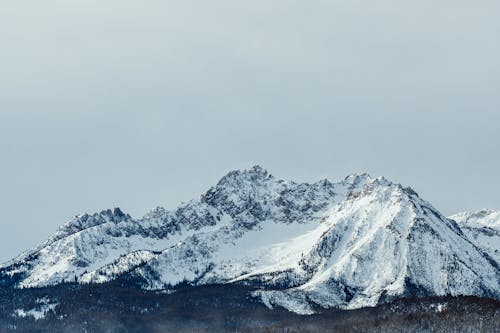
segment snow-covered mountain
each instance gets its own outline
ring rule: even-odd
[[[476,212],[469,212],[457,214],[449,217],[457,222],[462,230],[475,245],[490,256],[491,258],[495,260],[498,266],[500,266],[500,211],[486,209]]]
[[[315,307],[359,308],[406,296],[461,295],[500,298],[500,272],[498,256],[498,212],[495,220],[472,214],[461,214],[448,219],[412,190],[382,178],[373,178],[366,174],[352,175],[337,183],[324,180],[311,184],[279,180],[260,167],[256,166],[249,170],[231,172],[198,199],[182,205],[172,212],[159,207],[137,220],[117,209],[90,215],[80,215],[70,220],[38,248],[0,266],[0,285],[18,287],[33,287],[57,284],[63,282],[102,283],[119,279],[133,281],[145,289],[174,291],[180,285],[241,284],[254,288],[253,295],[270,307],[281,306],[301,314],[313,313]]]

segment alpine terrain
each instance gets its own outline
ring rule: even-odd
[[[77,215],[64,224],[41,245],[0,266],[0,331],[163,331],[190,332],[221,331],[289,332],[360,331],[396,331],[404,327],[413,331],[445,331],[459,328],[477,331],[498,331],[500,321],[500,212],[491,210],[468,212],[446,217],[411,189],[383,178],[373,178],[367,174],[351,175],[339,182],[323,180],[310,184],[277,179],[258,165],[248,170],[231,171],[204,194],[172,211],[157,207],[141,218],[134,218],[117,208],[98,213]]]

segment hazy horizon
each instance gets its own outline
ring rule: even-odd
[[[0,200],[3,213],[0,236],[0,263],[38,245],[74,214],[118,207],[138,218],[156,205],[174,209],[179,203],[199,196],[229,171],[260,165],[279,178],[309,183],[324,178],[337,182],[349,174],[367,172],[411,187],[445,215],[488,208],[500,210],[500,164],[498,131],[500,122],[500,19],[500,1],[453,1],[406,3],[394,0],[348,2],[315,0],[307,2],[276,0],[243,3],[219,0],[209,3],[197,0],[174,1],[30,1],[0,3],[0,151],[1,161]]]

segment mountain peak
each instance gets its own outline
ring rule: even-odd
[[[222,185],[234,183],[249,182],[259,182],[269,180],[274,178],[267,170],[258,165],[256,165],[249,169],[242,169],[244,170],[239,169],[231,171],[219,180],[217,186]]]
[[[472,212],[465,212],[454,215],[449,218],[454,220],[458,223],[463,226],[474,226],[478,227],[483,226],[487,227],[500,228],[500,211],[489,209],[483,209],[478,211]]]
[[[119,207],[115,207],[113,210],[109,209],[103,210],[101,212],[92,214],[84,213],[75,216],[60,227],[58,229],[49,239],[46,243],[51,243],[67,236],[83,230],[103,224],[111,222],[115,224],[125,221],[131,220],[132,218],[129,214],[125,214]]]
[[[356,174],[358,173],[353,173],[344,178],[342,182],[343,184],[348,185],[351,187],[355,187],[362,186],[362,185],[374,180],[374,179],[370,174],[366,173]]]

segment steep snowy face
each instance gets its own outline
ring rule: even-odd
[[[492,297],[499,297],[500,272],[462,233],[454,222],[446,219],[429,204],[421,199],[410,189],[393,184],[383,179],[377,179],[358,192],[351,192],[347,199],[327,213],[323,222],[326,231],[321,234],[310,251],[305,254],[294,271],[276,274],[274,278],[278,283],[268,290],[261,290],[256,293],[270,306],[279,305],[301,313],[311,313],[310,302],[326,307],[355,308],[374,305],[384,300],[404,296],[443,295],[474,295]],[[280,288],[282,280],[301,275],[299,285],[292,288]]]
[[[462,230],[475,245],[490,256],[498,265],[500,268],[500,211],[488,210],[483,210],[475,212],[467,212],[454,215],[449,218],[457,222]]]

